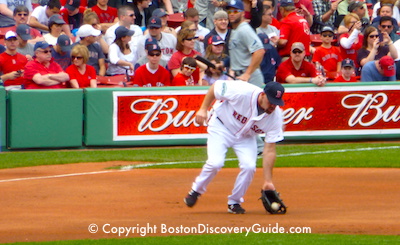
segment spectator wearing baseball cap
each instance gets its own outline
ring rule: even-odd
[[[28,26],[27,24],[30,11],[29,11],[27,7],[23,5],[18,5],[20,6],[16,6],[13,12],[13,17],[15,21],[15,26],[13,26],[9,29],[17,33],[17,29],[19,25],[23,25]],[[30,32],[30,36],[31,34],[33,40],[29,42],[34,43],[38,41],[42,41],[44,40],[40,31],[34,28],[29,28]]]
[[[334,79],[333,83],[334,82],[357,82],[358,80],[356,76],[355,75],[355,68],[354,61],[348,58],[345,58],[341,63],[341,71],[338,77]]]
[[[63,31],[63,27],[66,23],[61,15],[57,14],[55,14],[49,18],[48,29],[49,27],[49,33],[43,35],[45,41],[51,45],[56,45],[57,41],[57,39],[61,34]]]
[[[35,54],[34,59],[28,62],[25,67],[24,74],[25,79],[24,84],[25,89],[50,89],[65,88],[65,84],[69,79],[68,73],[65,73],[61,66],[52,59],[51,49],[51,45],[44,41],[39,41],[34,45]]]
[[[95,68],[97,75],[104,76],[106,73],[105,55],[102,50],[101,46],[97,43],[97,39],[100,37],[101,31],[96,29],[90,24],[85,24],[80,27],[76,33],[78,38],[80,38],[79,42],[74,43],[73,46],[79,44],[85,45],[89,51],[89,59],[87,63]]]
[[[228,45],[231,33],[231,29],[229,28],[228,27],[229,22],[228,18],[228,14],[224,10],[220,10],[216,12],[215,12],[213,17],[214,27],[210,32],[210,33],[206,35],[203,43],[206,50],[207,50],[209,38],[214,35],[220,35],[221,38],[223,38],[226,44],[226,49],[225,47],[224,53],[229,56],[229,52]]]
[[[299,42],[294,42],[291,47],[291,53],[290,58],[281,63],[277,70],[276,75],[276,81],[280,83],[312,83],[318,86],[324,86],[326,82],[326,78],[321,75],[317,75],[317,71],[314,65],[308,61],[304,60],[305,54],[305,47],[303,43]]]
[[[381,59],[367,62],[363,67],[361,73],[361,82],[365,82],[386,81],[396,81],[396,66],[394,60],[391,56],[383,56]]]
[[[63,69],[64,70],[69,66],[71,65],[71,55],[70,57],[72,47],[70,38],[67,35],[63,34],[58,37],[56,45],[53,46],[52,51],[52,56],[55,62],[57,62]]]
[[[18,42],[17,52],[24,55],[28,60],[32,60],[32,58],[34,55],[34,43],[28,42],[32,37],[30,33],[32,28],[25,24],[21,24],[16,27],[16,31]],[[42,37],[39,39],[43,39]]]
[[[341,67],[342,55],[338,47],[332,45],[335,35],[333,28],[329,26],[322,27],[321,36],[322,44],[316,48],[313,56],[312,61],[317,67],[321,71],[323,71],[326,75],[327,79],[334,80],[337,76],[340,71]]]
[[[156,17],[161,19],[161,23],[162,27],[161,28],[162,32],[173,34],[176,38],[177,34],[175,30],[175,29],[169,26],[168,25],[168,16],[169,16],[167,12],[162,8],[156,8],[152,13],[152,17]]]
[[[284,60],[291,55],[291,48],[292,44],[296,42],[300,42],[304,44],[307,57],[310,55],[310,47],[311,43],[310,38],[310,30],[308,25],[304,25],[305,18],[297,14],[296,9],[293,0],[282,0],[279,9],[282,15],[280,31],[280,37],[277,45],[279,53]]]
[[[10,86],[14,89],[20,89],[24,81],[23,76],[23,71],[25,66],[28,61],[25,56],[17,52],[18,42],[16,33],[12,31],[8,31],[5,36],[5,43],[6,51],[0,54],[0,72],[1,74],[0,79],[3,83],[6,89],[12,88],[8,86]]]
[[[70,32],[74,32],[74,29],[78,29],[83,23],[83,15],[87,7],[81,6],[81,0],[67,0],[67,2],[64,8],[60,10],[60,14],[67,25],[69,30],[65,32],[66,34],[70,36]]]
[[[261,40],[263,44],[266,51],[264,55],[263,59],[260,65],[260,67],[264,77],[264,82],[267,83],[275,80],[276,71],[279,66],[282,62],[280,57],[276,48],[271,42],[267,34],[263,33],[258,34],[258,36]]]
[[[148,38],[151,38],[157,41],[157,43],[163,51],[163,55],[160,59],[168,63],[168,61],[176,50],[176,46],[177,40],[173,34],[162,32],[162,22],[160,18],[154,16],[149,19],[147,27],[147,34],[139,38],[137,48],[138,55],[139,59],[148,55],[145,49],[145,43]]]
[[[124,26],[119,26],[115,31],[115,35],[116,37],[114,43],[111,44],[109,48],[109,57],[110,63],[107,70],[107,75],[113,75],[126,74],[127,69],[129,75],[132,76],[134,72],[134,65],[137,61],[137,54],[131,50],[129,43],[131,39],[135,32],[129,29]]]
[[[218,35],[213,35],[209,37],[207,41],[208,43],[205,53],[205,58],[209,59],[212,58],[217,58],[221,60],[224,64],[225,67],[228,66],[229,60],[229,56],[227,55],[226,54],[225,50],[227,49],[225,41],[217,34]]]
[[[138,57],[140,57],[135,65],[135,70],[139,68],[141,66],[147,63],[148,63],[148,51],[147,47],[149,46],[153,46],[154,48],[153,44],[156,44],[158,48],[159,46],[161,53],[162,51],[162,49],[157,39],[152,37],[148,35],[143,36],[148,38],[144,40],[144,46],[142,46],[142,41],[139,42],[138,48],[143,49],[145,52],[145,54]],[[165,59],[164,57],[165,55],[163,54],[160,56],[161,58],[159,62],[159,65],[164,66],[162,67],[167,68],[167,64],[169,59]],[[170,57],[168,54],[167,55]]]
[[[340,23],[338,29],[337,33],[342,34],[348,32],[349,30],[345,25],[343,20],[346,15],[350,13],[353,13],[357,15],[363,25],[362,26],[361,32],[363,33],[365,28],[369,25],[370,21],[370,17],[368,12],[368,8],[365,2],[363,1],[352,1],[346,0],[340,2],[337,9],[338,16],[337,17],[336,23]]]
[[[162,55],[161,48],[156,42],[150,40],[145,47],[147,52],[147,63],[141,66],[136,69],[134,78],[133,79],[133,86],[142,87],[153,87],[170,86],[171,81],[170,76],[170,72],[164,67],[160,63]]]

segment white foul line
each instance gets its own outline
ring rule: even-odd
[[[28,180],[35,180],[44,179],[59,178],[77,176],[92,175],[99,174],[115,172],[125,171],[127,170],[106,170],[104,171],[87,172],[81,173],[64,174],[58,175],[43,176],[37,177],[18,178],[12,179],[0,180],[0,183],[5,182],[10,182]]]
[[[125,171],[138,168],[143,168],[147,167],[168,165],[181,164],[200,163],[205,161],[183,161],[179,162],[171,162],[155,163],[132,165],[122,166],[119,170],[109,170],[89,172],[78,173],[55,175],[35,177],[19,178],[12,179],[0,180],[0,183],[20,181],[29,180],[36,180],[45,179],[58,178],[78,176],[91,175],[109,173]],[[310,152],[303,152],[284,154],[277,155],[277,157],[299,156],[306,155],[321,154],[325,154],[343,152],[367,151],[377,150],[392,149],[399,149],[400,146],[390,146],[386,147],[373,147],[353,149],[343,149],[322,151]],[[237,160],[237,158],[227,158],[226,161],[233,161]]]
[[[284,154],[277,155],[277,157],[299,156],[306,155],[321,154],[325,154],[342,152],[363,151],[381,150],[388,149],[399,149],[400,147],[400,146],[390,146],[386,147],[370,147],[366,148],[350,149],[327,150],[325,151],[307,152],[303,152]],[[179,164],[200,163],[205,161],[182,161],[180,162],[171,162],[155,163],[141,164],[133,165],[129,165],[121,167],[121,170],[126,170],[138,168],[142,168],[155,166],[172,165]],[[224,160],[227,161],[232,161],[239,160],[236,158],[228,158]],[[262,156],[261,156],[257,158],[262,158]]]

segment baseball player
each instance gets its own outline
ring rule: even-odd
[[[231,0],[226,7],[230,24],[231,24],[232,28],[230,39],[228,43],[230,59],[230,69],[235,73],[231,75],[235,76],[240,80],[247,81],[252,84],[262,87],[264,86],[264,78],[259,67],[259,66],[262,61],[265,52],[263,44],[250,24],[245,21],[244,14],[244,6],[242,0]]]
[[[276,193],[272,180],[272,170],[276,156],[275,143],[283,139],[283,124],[282,111],[277,105],[284,105],[282,98],[285,90],[280,83],[270,82],[262,89],[254,85],[238,80],[217,80],[209,89],[200,108],[196,114],[196,122],[202,124],[207,120],[208,116],[207,110],[214,101],[219,100],[214,104],[212,114],[208,123],[208,134],[207,149],[208,159],[202,169],[201,173],[196,178],[192,185],[192,189],[184,199],[184,201],[188,207],[193,207],[199,196],[205,192],[208,185],[224,164],[226,153],[229,147],[233,148],[238,158],[240,170],[233,188],[232,193],[228,197],[228,213],[241,214],[246,212],[241,205],[244,196],[253,178],[256,168],[257,152],[256,135],[265,133],[265,142],[263,158],[263,163],[265,182],[263,186],[262,197],[264,203],[264,193]],[[279,198],[280,204],[284,206]]]

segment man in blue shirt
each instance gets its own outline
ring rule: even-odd
[[[366,63],[363,67],[361,73],[361,82],[387,81],[396,81],[396,68],[395,63],[392,57],[388,56],[384,56],[379,60],[371,61]]]

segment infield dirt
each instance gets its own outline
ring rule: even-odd
[[[254,179],[245,197],[244,207],[248,212],[243,215],[228,214],[226,202],[239,170],[235,168],[221,170],[210,185],[207,191],[193,208],[186,207],[183,200],[200,169],[138,169],[123,171],[104,169],[111,166],[134,164],[130,162],[106,162],[33,167],[0,170],[1,205],[0,243],[9,242],[113,238],[120,237],[114,232],[119,227],[136,227],[137,231],[128,233],[126,237],[140,237],[139,228],[150,232],[145,236],[180,235],[187,235],[181,228],[189,229],[195,227],[218,229],[222,227],[261,227],[268,228],[279,227],[288,231],[292,226],[301,229],[308,227],[305,231],[315,233],[400,235],[400,212],[398,206],[400,202],[400,169],[356,168],[275,168],[274,173],[275,184],[288,208],[287,215],[268,215],[259,200],[262,181],[262,169],[257,169]],[[90,233],[88,227],[95,223],[99,230],[95,233]],[[143,227],[154,227],[153,231]]]

